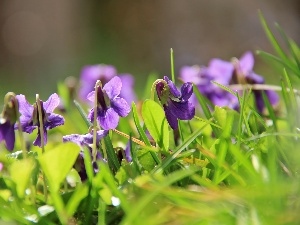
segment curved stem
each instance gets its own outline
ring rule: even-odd
[[[99,80],[97,80],[95,86],[94,103],[94,110],[93,127],[93,141],[92,154],[93,158],[92,161],[94,162],[96,161],[97,149],[97,114],[98,98],[98,89],[101,84],[101,81]]]

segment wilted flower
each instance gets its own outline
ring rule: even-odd
[[[17,118],[17,113],[18,109],[17,102],[13,93],[9,93],[5,96],[4,100],[5,102],[3,110],[1,114],[0,115],[0,143],[3,139],[5,143],[8,150],[13,150],[15,142],[15,139],[14,126],[16,122]]]
[[[82,147],[86,147],[88,148],[91,155],[92,155],[93,135],[92,131],[91,133],[83,134],[85,135],[74,134],[63,136],[63,142],[73,142]],[[78,157],[74,166],[80,176],[82,181],[86,180],[87,176],[84,163],[84,154],[82,150],[78,156]],[[108,131],[100,130],[96,132],[96,146],[98,150],[99,148],[99,141],[108,134]],[[101,154],[100,151],[97,151],[95,158],[98,160],[104,159],[103,158]],[[92,162],[93,164],[94,173],[98,173],[98,166],[96,162]]]
[[[116,76],[106,83],[102,89],[101,84],[98,88],[97,99],[97,108],[92,108],[89,113],[88,117],[92,122],[94,119],[94,110],[97,110],[97,119],[100,125],[104,130],[114,129],[117,127],[119,120],[119,116],[124,117],[128,115],[131,109],[125,99],[118,97],[120,93],[122,87],[122,83],[120,78]],[[88,94],[87,98],[92,102],[94,102],[95,96],[95,91],[93,91]]]
[[[172,129],[178,129],[178,119],[183,120],[190,120],[194,117],[195,113],[195,108],[193,104],[189,100],[193,92],[193,87],[192,83],[187,82],[182,85],[180,91],[176,87],[174,83],[167,77],[165,75],[164,80],[159,81],[156,85],[156,89],[158,97],[160,101],[163,106],[166,116],[168,122]]]
[[[44,132],[44,144],[48,143],[47,142],[47,131],[53,128],[64,124],[64,118],[60,115],[53,113],[54,109],[60,104],[60,97],[55,93],[53,93],[46,102],[40,101],[41,109],[42,113],[42,117]],[[27,133],[32,133],[34,129],[38,128],[40,127],[38,107],[37,102],[32,105],[29,104],[24,95],[17,95],[16,97],[19,103],[19,111],[21,114],[20,121],[23,131]],[[40,129],[38,129],[38,135],[36,139],[33,143],[36,146],[41,146],[41,138]]]
[[[94,84],[95,84],[97,80],[99,80],[103,83],[107,82],[115,76],[119,76],[122,82],[123,86],[123,88],[120,93],[120,97],[124,98],[127,102],[131,102],[135,100],[136,100],[136,94],[135,96],[133,85],[134,87],[134,79],[132,75],[128,74],[118,74],[116,69],[114,66],[102,64],[97,64],[99,65],[91,65],[83,67],[81,74],[80,80],[81,86],[79,91],[79,95],[82,100],[86,100],[86,96],[94,89]]]

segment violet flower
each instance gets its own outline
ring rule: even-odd
[[[263,84],[265,83],[264,78],[257,74],[253,72],[254,62],[254,58],[252,53],[251,52],[247,52],[242,55],[242,56],[238,61],[234,62],[235,71],[234,72],[234,78],[238,81],[240,80],[250,84]],[[256,106],[260,113],[261,112],[262,112],[264,108],[264,103],[262,95],[262,91],[258,90],[253,90],[254,95],[256,103]],[[267,91],[264,91],[268,98],[271,104],[274,105],[278,104],[279,100],[279,98],[278,94],[274,91],[270,90],[265,90]]]
[[[176,87],[174,83],[167,77],[165,75],[164,79],[156,84],[156,89],[158,97],[160,101],[163,106],[166,116],[168,122],[172,129],[178,129],[178,119],[183,120],[190,120],[194,117],[195,113],[195,108],[193,104],[189,100],[193,92],[193,86],[191,82],[184,83],[181,87],[180,92]]]
[[[103,83],[107,82],[115,76],[119,76],[121,80],[123,85],[123,88],[120,93],[120,97],[124,98],[127,102],[131,102],[136,100],[136,96],[134,92],[134,79],[132,75],[128,74],[120,74],[118,75],[116,68],[114,66],[102,64],[98,64],[100,65],[91,65],[83,67],[81,74],[80,80],[81,86],[79,92],[79,96],[82,100],[86,100],[86,97],[90,92],[94,90],[94,84],[95,84],[97,80],[99,80]]]
[[[239,103],[237,97],[226,91],[211,82],[213,81],[225,86],[228,86],[232,84],[241,84],[245,83],[254,84],[264,84],[264,78],[258,75],[253,72],[254,62],[254,58],[252,52],[246,52],[240,59],[232,62],[228,62],[217,58],[210,60],[208,67],[204,67],[200,68],[196,66],[190,67],[183,67],[180,73],[181,79],[185,82],[189,81],[194,83],[198,88],[201,93],[205,96],[215,105],[221,106],[226,106],[236,110],[240,109],[239,108]],[[262,112],[264,108],[264,104],[262,96],[262,91],[253,90],[254,95],[256,102],[256,106],[259,111]],[[279,97],[276,92],[270,90],[266,90],[265,92],[270,101],[271,105],[275,105],[279,102]]]
[[[33,144],[33,145],[41,147],[41,136],[39,126],[40,126],[39,119],[39,115],[38,111],[37,102],[32,105],[29,104],[24,95],[17,95],[16,97],[19,103],[19,111],[21,114],[20,121],[23,131],[27,133],[32,133],[34,129],[38,128],[38,135]],[[55,93],[53,93],[46,102],[40,101],[41,108],[42,112],[42,116],[44,132],[44,144],[48,143],[47,142],[47,131],[53,128],[64,124],[64,118],[60,115],[53,113],[54,109],[60,104],[60,97]]]
[[[120,78],[116,76],[113,78],[102,87],[100,86],[98,87],[97,100],[97,108],[92,108],[89,113],[88,117],[91,122],[94,120],[94,110],[97,110],[97,119],[100,125],[104,130],[115,129],[117,126],[119,121],[119,117],[126,117],[129,113],[131,109],[125,99],[118,97],[120,93],[122,87],[122,83]],[[87,99],[94,103],[95,95],[95,91],[93,91],[88,94]]]
[[[93,130],[91,133],[83,134],[85,135],[74,134],[63,136],[63,142],[72,142],[82,147],[86,147],[88,148],[91,155],[92,155],[93,135]],[[78,172],[79,176],[80,176],[82,181],[84,181],[87,179],[87,175],[84,163],[84,153],[85,152],[81,151],[74,165],[74,167]],[[96,132],[96,146],[98,150],[99,148],[99,143],[101,139],[105,137],[108,133],[108,131],[100,130]],[[93,166],[94,173],[96,174],[99,170],[98,166],[96,162],[92,162]],[[98,160],[102,160],[104,158],[103,157],[100,152],[101,151],[97,151],[96,155],[96,159]]]
[[[17,113],[17,107],[19,107],[15,105],[16,101],[15,96],[8,96],[9,92],[6,96],[10,97],[9,98],[5,104],[2,112],[0,115],[0,142],[4,140],[7,149],[11,151],[14,147],[15,141],[15,137],[14,128],[17,118],[16,111]]]

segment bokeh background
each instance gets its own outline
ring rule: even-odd
[[[69,76],[79,77],[81,68],[87,64],[96,64],[103,63],[115,65],[120,73],[128,72],[135,76],[137,89],[142,88],[146,77],[152,72],[156,72],[162,75],[170,75],[170,48],[174,48],[176,72],[181,66],[195,64],[206,65],[211,58],[218,57],[228,61],[234,56],[239,57],[244,51],[262,49],[272,53],[272,48],[265,35],[258,17],[258,8],[261,10],[269,23],[278,22],[284,29],[289,36],[299,43],[300,39],[300,0],[253,0],[249,1],[243,0],[154,0],[150,1],[110,0],[92,0],[88,1],[70,0],[59,1],[47,0],[40,1],[34,0],[0,0],[0,93],[2,97],[8,90],[34,97],[36,93],[40,93],[43,98],[47,98],[52,93],[56,91],[56,83],[63,80]],[[256,72],[267,71],[262,67],[267,64],[257,56]],[[266,72],[270,81],[275,82],[280,79],[280,74],[275,72]]]

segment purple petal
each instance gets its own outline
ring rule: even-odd
[[[125,148],[125,155],[127,162],[132,162],[131,150],[130,141],[128,141]]]
[[[93,91],[89,93],[86,97],[89,101],[94,102],[95,96],[95,91]]]
[[[129,113],[131,109],[127,102],[126,103],[125,99],[117,97],[118,98],[113,99],[111,102],[111,107],[115,110],[118,115],[122,117],[126,117]]]
[[[122,87],[122,83],[120,78],[117,76],[114,77],[108,82],[104,85],[103,90],[105,90],[109,98],[112,99],[118,96],[120,93]]]
[[[229,84],[233,73],[234,67],[232,64],[232,63],[219,59],[212,59],[209,63],[208,71],[209,75],[213,77],[213,80],[220,84],[227,85]]]
[[[245,53],[244,53],[239,60],[240,68],[242,72],[245,76],[253,70],[254,64],[254,59],[253,54],[249,51]]]
[[[48,117],[46,123],[45,121],[44,127],[48,130],[53,128],[64,124],[64,120],[63,116],[57,114],[51,113]]]
[[[268,90],[267,89],[266,94],[268,97],[271,104],[274,105],[278,104],[279,100],[279,95],[274,91]]]
[[[172,129],[174,130],[178,129],[178,121],[177,116],[173,113],[171,108],[166,106],[167,105],[164,105],[164,109],[167,120]]]
[[[72,135],[67,135],[63,136],[63,142],[72,142],[80,146],[82,146],[84,143],[84,139],[83,135],[75,134],[70,134]]]
[[[24,95],[17,95],[16,97],[18,101],[19,105],[19,111],[24,117],[31,118],[33,113],[34,107],[30,104],[29,104]]]
[[[46,112],[48,113],[52,113],[57,106],[59,105],[60,101],[60,100],[59,96],[55,93],[51,95],[46,102],[43,103],[43,106]]]
[[[168,101],[168,103],[167,107],[172,113],[174,115],[179,119],[184,120],[189,120],[193,118],[195,114],[195,108],[193,104],[189,102],[182,102]]]
[[[119,76],[121,80],[122,84],[122,88],[120,93],[120,97],[124,98],[127,102],[131,103],[131,102],[136,100],[137,99],[135,94],[134,91],[134,77],[132,75],[128,74],[120,74]]]
[[[252,72],[251,72],[247,74],[246,77],[248,83],[253,84],[262,84],[264,83],[264,79],[263,77]]]
[[[37,137],[33,143],[34,147],[35,146],[43,147],[41,145],[41,136],[39,130],[38,133]],[[44,145],[48,144],[47,143],[47,131],[48,130],[44,129]]]
[[[4,140],[7,148],[9,150],[13,150],[15,142],[15,136],[14,129],[14,125],[10,124],[10,122],[6,121],[5,123],[1,124],[0,125],[0,141]]]
[[[98,113],[98,120],[100,124],[101,127],[105,130],[115,129],[117,127],[119,120],[119,115],[115,112],[113,108],[109,108],[102,113]]]
[[[191,82],[197,85],[202,83],[201,72],[201,70],[199,66],[195,65],[196,66],[185,66],[181,68],[180,73],[180,78],[185,82]]]
[[[181,99],[185,101],[186,101],[190,98],[193,93],[193,84],[189,82],[185,83],[181,86]]]
[[[171,94],[175,97],[178,98],[182,95],[181,94],[180,92],[172,81],[166,76],[164,76],[164,79],[167,83],[170,89]]]
[[[87,66],[83,67],[83,68],[81,72],[81,77],[80,79],[81,83],[81,87],[79,91],[79,95],[84,101],[88,93],[92,91],[97,80],[102,80],[100,81],[104,83],[106,82],[114,76],[118,75],[117,74],[115,67],[109,65],[105,65],[101,64],[99,65],[95,65]]]
[[[90,132],[92,133],[88,133],[84,135],[82,135],[83,139],[85,144],[90,145],[93,143],[93,131]],[[108,133],[108,131],[106,130],[98,130],[96,134],[96,141],[98,144],[100,140],[105,137]]]

